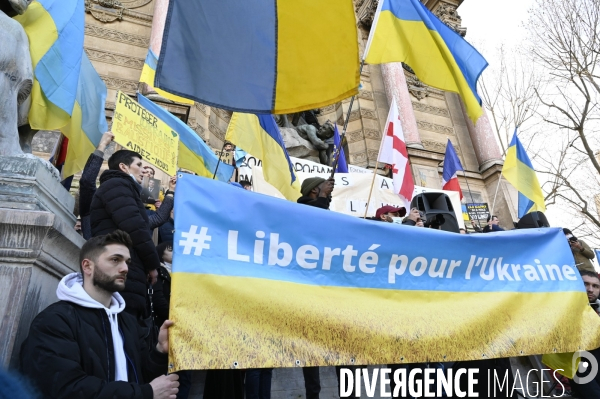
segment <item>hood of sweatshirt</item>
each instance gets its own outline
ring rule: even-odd
[[[125,302],[121,295],[116,292],[112,294],[111,302],[108,309],[102,304],[92,298],[83,288],[83,279],[80,273],[71,273],[62,278],[57,288],[57,297],[61,300],[70,302],[87,308],[104,309],[108,317],[113,344],[115,360],[114,381],[127,381],[128,377],[126,359],[123,338],[119,330],[118,319],[117,315],[125,309]]]
[[[125,306],[125,302],[121,295],[116,292],[112,295],[110,307],[108,309],[102,304],[90,297],[83,287],[83,279],[80,273],[71,273],[62,278],[58,285],[56,294],[59,299],[62,300],[74,303],[83,307],[90,308],[106,309],[108,315],[117,314],[124,310]]]

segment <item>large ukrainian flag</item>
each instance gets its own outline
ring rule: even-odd
[[[139,81],[147,84],[153,88],[158,94],[167,99],[177,102],[191,105],[194,104],[194,101],[189,99],[174,95],[163,90],[154,87],[154,83],[158,58],[152,49],[148,49],[148,51],[144,66]]]
[[[295,201],[301,196],[299,183],[295,175],[293,165],[288,154],[280,131],[272,115],[234,113],[230,121],[226,134],[225,139],[233,143],[238,147],[262,160],[263,172],[266,180],[283,194],[287,200]]]
[[[476,87],[478,78],[488,64],[481,54],[459,35],[443,23],[418,0],[380,0],[364,55],[365,63],[376,64],[395,62],[404,62],[412,68],[420,80],[426,84],[439,89],[458,93],[464,102],[468,115],[474,122],[482,115],[481,100],[477,93]]]
[[[544,212],[546,210],[544,196],[535,171],[530,160],[517,135],[516,129],[507,152],[502,171],[504,178],[512,184],[518,190],[518,217],[521,218],[526,214],[535,211],[540,211]]]
[[[229,181],[234,171],[234,167],[222,162],[218,163],[218,158],[215,154],[193,130],[182,121],[161,107],[155,104],[142,95],[138,93],[138,102],[145,108],[165,123],[172,129],[178,133],[180,138],[179,142],[178,167],[192,171],[203,177],[213,178],[217,169],[216,179],[222,181]]]
[[[83,52],[84,26],[84,7],[83,0],[36,0],[30,4],[25,14],[14,18],[22,25],[29,39],[30,49],[34,72],[34,78],[29,116],[29,123],[33,129],[44,130],[61,130],[69,140],[67,156],[63,170],[63,176],[69,176],[83,169],[87,158],[94,150],[101,138],[102,134],[108,129],[104,114],[106,87]]]
[[[326,106],[356,94],[359,83],[359,62],[356,23],[352,0],[255,0],[251,1],[229,0],[210,1],[188,0],[170,2],[154,86],[174,94],[220,108],[249,113],[289,113]]]

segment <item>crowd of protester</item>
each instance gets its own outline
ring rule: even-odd
[[[188,398],[192,382],[192,373],[187,370],[167,375],[168,329],[173,324],[169,319],[174,231],[174,197],[176,190],[176,178],[171,178],[159,197],[142,199],[142,183],[145,177],[154,178],[154,168],[144,164],[139,153],[127,150],[116,151],[108,160],[108,168],[99,177],[100,185],[96,184],[103,163],[104,151],[113,138],[112,133],[105,133],[96,151],[90,155],[80,180],[78,203],[80,217],[76,228],[86,240],[80,252],[80,272],[67,275],[61,280],[57,289],[58,302],[43,310],[34,320],[21,351],[21,373],[31,380],[40,397],[57,398],[106,398],[183,399]],[[240,370],[211,370],[206,373],[204,399],[270,399],[273,368]],[[600,280],[591,262],[595,253],[568,229],[563,231],[573,253],[574,261],[581,273],[591,306],[600,314]],[[329,210],[335,181],[312,176],[302,182],[299,204]],[[377,210],[373,221],[402,224],[406,226],[440,228],[434,224],[427,223],[425,214],[414,208],[409,210],[387,205]],[[321,388],[319,367],[303,367],[306,399],[319,399]],[[600,376],[582,387],[569,380],[570,388],[582,398],[600,397]],[[478,362],[461,362],[459,367],[477,367],[481,369],[510,370],[509,359],[492,359]],[[472,222],[474,233],[502,233],[498,217],[491,214],[484,229]],[[392,369],[417,367],[438,369],[452,367],[452,363],[427,363],[416,365],[389,365]],[[251,190],[251,183],[244,181],[232,185]],[[341,368],[354,366],[337,366],[336,373],[339,381]],[[460,228],[460,234],[467,234],[466,229]]]

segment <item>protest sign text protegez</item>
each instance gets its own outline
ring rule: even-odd
[[[113,120],[112,131],[115,136],[115,141],[126,148],[139,153],[143,159],[154,165],[169,175],[174,175],[176,171],[179,138],[178,134],[171,129],[162,121],[120,90],[117,94],[117,100]]]

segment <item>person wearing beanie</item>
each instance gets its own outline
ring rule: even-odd
[[[327,180],[320,177],[312,177],[307,179],[302,183],[301,190],[302,195],[297,201],[298,203],[316,207],[328,210],[331,200],[331,196],[334,186],[334,179]]]

